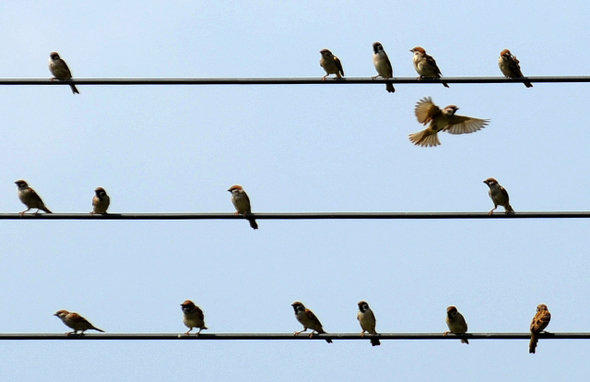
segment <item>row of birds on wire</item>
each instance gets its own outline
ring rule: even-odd
[[[430,147],[441,145],[436,133],[441,131],[453,134],[461,134],[472,133],[483,128],[489,123],[489,119],[484,119],[459,115],[454,114],[459,108],[455,105],[448,105],[442,109],[433,103],[431,97],[425,97],[416,103],[415,114],[418,122],[429,126],[422,131],[409,135],[409,140],[417,146]],[[442,74],[434,58],[426,53],[422,47],[418,46],[410,50],[413,54],[413,65],[419,75],[419,79],[440,79]],[[69,83],[74,94],[80,94],[74,83],[70,69],[66,63],[57,52],[50,52],[49,68],[55,79]],[[393,77],[393,68],[381,43],[375,42],[373,46],[373,62],[378,75],[372,78],[381,77],[386,80]],[[340,59],[328,49],[321,49],[320,65],[327,73],[321,80],[326,80],[329,75],[334,74],[336,80],[343,79],[344,71]],[[503,74],[508,78],[523,78],[518,59],[506,48],[500,53],[499,66]],[[395,89],[391,83],[386,83],[386,90],[393,93]],[[523,81],[526,87],[533,87],[525,78]],[[447,83],[441,82],[445,87],[449,87]]]
[[[296,318],[303,327],[302,331],[294,331],[294,337],[310,329],[309,339],[315,334],[327,334],[317,316],[301,302],[297,301],[292,304]],[[202,330],[208,329],[206,325],[203,310],[196,305],[190,300],[185,300],[181,305],[184,324],[189,330],[183,334],[187,337],[194,328],[199,329],[194,336],[199,336]],[[376,320],[375,315],[366,301],[359,301],[358,306],[359,310],[357,314],[357,318],[361,327],[361,337],[365,337],[365,332],[370,334],[370,341],[372,346],[380,345],[379,335],[376,331]],[[550,321],[551,315],[545,304],[539,304],[530,326],[531,338],[529,345],[529,353],[535,353],[540,333],[544,332]],[[72,333],[67,331],[66,336],[75,335],[80,331],[82,336],[86,330],[105,331],[96,327],[86,319],[77,313],[59,309],[54,315],[61,319],[64,324],[72,329]],[[469,344],[468,339],[464,336],[468,330],[468,326],[464,317],[455,306],[448,306],[445,320],[449,330],[442,334],[446,336],[451,333],[461,337],[461,343]],[[332,343],[332,339],[327,338],[325,342]]]
[[[31,209],[36,209],[34,216],[41,210],[47,213],[53,213],[45,205],[43,201],[36,191],[28,185],[27,181],[21,179],[16,181],[18,198],[28,208],[20,213],[21,217]],[[233,185],[228,190],[231,194],[231,200],[236,210],[236,215],[242,215],[249,221],[251,228],[258,229],[258,225],[252,214],[250,199],[241,185]],[[494,208],[487,213],[491,216],[498,206],[503,206],[507,215],[515,213],[509,201],[509,195],[505,188],[498,183],[495,178],[489,178],[483,181],[489,188],[488,193],[494,204]],[[91,214],[106,214],[110,203],[110,197],[102,186],[95,189],[95,194],[92,199],[92,209]]]

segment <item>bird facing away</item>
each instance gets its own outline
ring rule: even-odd
[[[537,311],[531,323],[530,328],[531,334],[531,338],[529,346],[529,353],[534,354],[536,349],[537,344],[539,339],[539,335],[548,325],[551,319],[551,315],[546,305],[545,304],[541,304],[537,306]]]
[[[304,328],[302,331],[298,331],[294,332],[295,337],[302,332],[308,331],[306,330],[311,328],[312,332],[309,336],[309,338],[313,338],[314,331],[319,334],[323,334],[327,333],[323,329],[322,324],[312,311],[308,309],[300,302],[297,301],[291,304],[294,309],[295,315],[298,321],[302,324]],[[326,339],[326,342],[332,343],[332,339]]]
[[[61,81],[68,82],[74,95],[80,93],[72,81],[72,74],[65,61],[61,58],[57,52],[51,52],[49,62],[49,69],[55,79],[57,79]]]
[[[373,45],[373,63],[378,74],[378,76],[371,77],[374,79],[380,76],[385,79],[393,78],[393,68],[387,55],[381,43],[375,42]],[[391,93],[396,91],[392,83],[386,83],[386,90]]]
[[[103,187],[97,187],[95,190],[95,194],[92,199],[92,204],[93,210],[90,214],[106,214],[108,208],[110,204],[110,199]]]
[[[240,214],[244,216],[249,222],[252,229],[258,229],[258,225],[254,218],[247,216],[251,214],[251,206],[249,198],[247,194],[240,185],[232,185],[228,190],[231,194],[231,200],[236,210],[236,215]]]
[[[66,336],[73,334],[77,334],[78,331],[81,331],[81,335],[83,335],[85,331],[90,329],[95,330],[100,332],[104,332],[104,330],[98,328],[93,325],[87,320],[83,317],[76,313],[65,310],[58,310],[54,315],[61,319],[64,324],[75,330],[72,332],[67,332]]]
[[[321,57],[320,62],[320,66],[325,69],[326,75],[322,79],[322,81],[325,81],[327,77],[331,74],[335,74],[337,79],[341,79],[344,74],[341,62],[337,56],[333,55],[331,51],[327,49],[323,49],[320,51]]]
[[[508,49],[504,49],[500,54],[498,63],[501,71],[508,78],[520,78],[524,77],[520,68],[519,61]],[[529,88],[534,86],[528,81],[523,81],[524,85]]]
[[[376,331],[376,319],[373,312],[370,308],[367,302],[363,301],[358,302],[359,311],[357,314],[357,318],[362,329],[361,336],[364,337],[365,335],[365,331],[375,336],[379,334]],[[370,340],[372,346],[379,346],[381,341],[377,338],[371,338]]]
[[[450,332],[458,335],[467,333],[468,328],[467,324],[462,314],[458,312],[457,308],[454,306],[449,306],[447,309],[446,322]],[[462,338],[461,343],[469,344],[468,339],[466,338]],[[445,337],[449,332],[444,332]]]
[[[428,147],[432,147],[440,145],[437,133],[441,131],[447,132],[451,134],[461,134],[472,133],[485,127],[490,120],[457,115],[454,115],[459,108],[454,105],[449,105],[441,110],[438,106],[433,103],[431,97],[426,97],[417,102],[415,109],[415,114],[418,121],[424,125],[430,124],[427,128],[419,132],[409,135],[409,140],[417,146]]]
[[[496,208],[500,205],[504,207],[506,215],[513,214],[515,213],[509,202],[509,196],[507,190],[497,182],[497,180],[493,178],[489,178],[483,181],[483,182],[488,185],[489,189],[488,193],[494,204],[494,208],[489,211],[488,215],[492,215]]]
[[[188,336],[190,331],[194,328],[199,328],[199,330],[196,334],[197,337],[202,330],[208,329],[205,325],[204,319],[204,315],[203,311],[190,300],[185,300],[181,305],[183,313],[183,322],[185,326],[190,329],[184,335]]]
[[[410,50],[413,54],[413,64],[415,69],[419,75],[419,79],[421,80],[425,78],[436,79],[441,78],[442,74],[433,57],[427,54],[425,50],[422,47],[418,46]],[[448,83],[442,82],[443,86],[449,88]]]
[[[34,208],[38,210],[33,214],[36,216],[40,209],[48,213],[52,213],[44,204],[42,200],[35,190],[28,186],[27,182],[24,180],[18,180],[14,182],[17,186],[18,193],[18,197],[21,202],[28,208],[20,213],[21,217],[25,213]]]

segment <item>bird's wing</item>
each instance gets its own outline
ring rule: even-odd
[[[431,97],[425,97],[418,102],[415,107],[415,114],[419,122],[425,125],[431,121],[436,114],[440,113],[440,108],[433,103]]]
[[[471,117],[461,116],[454,115],[454,116],[450,118],[449,123],[443,130],[451,134],[461,134],[472,133],[481,129],[486,126],[489,122],[489,120],[480,119]]]

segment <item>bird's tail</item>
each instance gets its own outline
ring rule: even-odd
[[[462,338],[461,341],[461,343],[469,344],[469,342],[467,338]]]
[[[69,82],[71,89],[74,95],[75,94],[80,94],[78,90],[72,80],[69,81]]]
[[[250,224],[251,228],[256,229],[254,230],[258,229],[258,226],[256,220],[252,218],[249,218],[248,220]]]
[[[529,345],[529,353],[534,354],[538,341],[538,334],[533,332],[531,335],[531,339]]]
[[[91,328],[93,329],[100,332],[105,332],[105,331],[99,328],[95,327]]]
[[[43,206],[41,207],[40,208],[40,209],[47,213],[52,213],[52,211],[50,211],[47,207]]]
[[[505,209],[505,213],[506,215],[510,215],[515,214],[515,212],[513,208],[512,208],[510,204],[509,203]]]
[[[444,87],[449,88],[449,85],[446,83],[444,82],[442,83]]]
[[[413,143],[418,146],[427,147],[432,147],[440,145],[440,142],[438,138],[437,133],[429,134],[428,128],[419,132],[409,135],[409,140]]]
[[[372,346],[379,346],[380,344],[380,340],[377,338],[371,338],[371,340],[370,341]]]
[[[389,83],[386,83],[386,90],[391,93],[395,92],[395,88],[394,88],[393,84]]]
[[[525,81],[524,84],[527,88],[533,87],[532,83],[531,83],[527,81]]]

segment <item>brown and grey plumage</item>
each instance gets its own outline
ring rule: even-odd
[[[83,317],[76,313],[65,310],[58,310],[54,315],[61,319],[64,324],[75,330],[72,332],[67,332],[65,336],[69,336],[71,334],[77,334],[78,331],[81,331],[82,336],[86,330],[95,330],[101,332],[105,331],[96,327]]]
[[[74,94],[79,94],[79,92],[74,83],[73,83],[71,71],[64,60],[60,58],[59,54],[56,52],[51,52],[49,62],[49,70],[53,75],[55,79],[69,83],[71,89]]]
[[[42,200],[35,190],[31,188],[25,180],[18,180],[14,182],[17,186],[18,192],[18,196],[20,201],[28,208],[20,213],[21,217],[25,213],[34,208],[38,210],[33,214],[36,216],[40,209],[48,213],[52,213],[44,204]]]
[[[373,312],[366,301],[361,301],[358,303],[359,311],[357,314],[357,318],[362,329],[361,336],[364,337],[365,335],[365,331],[373,335],[373,336],[377,336],[378,334],[376,331],[376,319]],[[372,337],[370,340],[372,346],[380,346],[380,341],[377,337]]]
[[[322,79],[323,82],[330,74],[335,74],[337,79],[341,79],[344,75],[343,67],[340,60],[337,56],[333,55],[331,51],[327,49],[323,49],[319,52],[322,56],[320,60],[320,66],[325,69],[326,75]]]
[[[541,304],[537,306],[537,311],[531,323],[530,327],[531,335],[531,339],[529,345],[529,353],[535,353],[540,333],[547,327],[551,319],[551,315],[546,305],[545,304]]]
[[[185,300],[181,305],[183,313],[183,322],[189,330],[184,335],[188,336],[190,331],[194,328],[199,328],[199,330],[196,334],[197,337],[202,330],[208,329],[205,325],[204,319],[204,315],[203,311],[190,300]]]
[[[467,332],[468,328],[467,324],[462,314],[458,312],[457,308],[454,306],[449,306],[447,309],[447,314],[445,320],[450,332],[458,335],[464,334]],[[461,338],[461,343],[469,344],[468,339],[466,338]],[[446,336],[449,332],[445,332],[444,335]]]
[[[319,334],[325,334],[322,324],[312,311],[307,309],[301,302],[297,301],[291,304],[294,309],[295,315],[298,321],[303,325],[304,329],[301,331],[296,331],[293,335],[297,335],[310,329],[312,330],[312,333],[308,336],[313,338],[313,330]],[[326,342],[332,343],[332,339],[326,339]]]
[[[500,54],[498,63],[501,70],[504,75],[508,78],[520,78],[524,77],[520,68],[519,61],[508,49],[504,49]],[[524,85],[529,88],[534,86],[527,80],[523,81]]]

